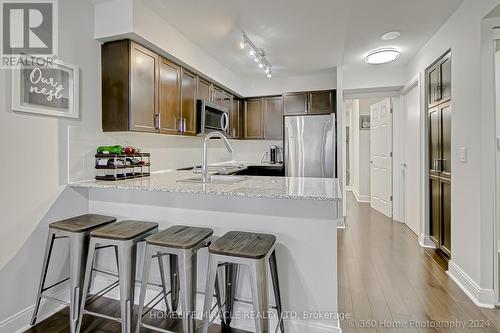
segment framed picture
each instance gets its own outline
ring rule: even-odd
[[[362,130],[369,130],[371,126],[370,125],[370,115],[360,115],[359,118],[359,129]]]
[[[22,60],[17,68],[13,70],[12,81],[12,107],[14,111],[33,113],[60,117],[79,118],[79,68],[75,66],[58,61],[48,66],[44,65],[39,67],[35,65],[24,66]]]

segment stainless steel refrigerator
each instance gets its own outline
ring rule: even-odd
[[[284,119],[284,137],[285,173],[287,177],[308,177],[333,178],[335,174],[335,114],[328,115],[287,116]]]

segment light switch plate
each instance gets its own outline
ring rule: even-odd
[[[463,146],[459,148],[459,158],[460,162],[465,163],[467,162],[467,151],[466,147]]]

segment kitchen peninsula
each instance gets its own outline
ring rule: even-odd
[[[134,219],[156,221],[160,223],[160,230],[175,224],[205,226],[213,229],[216,236],[232,230],[240,230],[274,234],[277,238],[277,254],[284,311],[290,311],[285,323],[289,332],[338,332],[339,323],[335,316],[338,311],[337,270],[337,207],[341,196],[338,180],[330,178],[318,178],[247,176],[238,182],[210,183],[206,184],[184,181],[193,177],[193,172],[185,170],[153,173],[151,177],[110,182],[100,181],[73,182],[69,185],[89,198],[89,211],[93,213],[110,214],[122,219]],[[247,272],[242,269],[237,294],[238,299],[251,300]],[[206,251],[201,251],[198,263],[198,291],[204,291],[206,269]],[[234,321],[232,326],[253,331],[253,321],[243,319]],[[99,262],[104,268],[115,269],[112,255]],[[238,303],[237,310],[248,309],[248,304]],[[198,297],[198,309],[203,302]],[[325,314],[328,319],[317,319]]]

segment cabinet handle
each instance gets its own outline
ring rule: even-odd
[[[161,129],[161,125],[160,114],[155,114],[154,125],[156,130],[157,129]]]
[[[182,132],[184,133],[186,130],[187,125],[186,124],[186,118],[182,118]]]
[[[177,121],[177,129],[179,132],[183,132],[182,123],[182,119],[184,118],[179,118]]]

